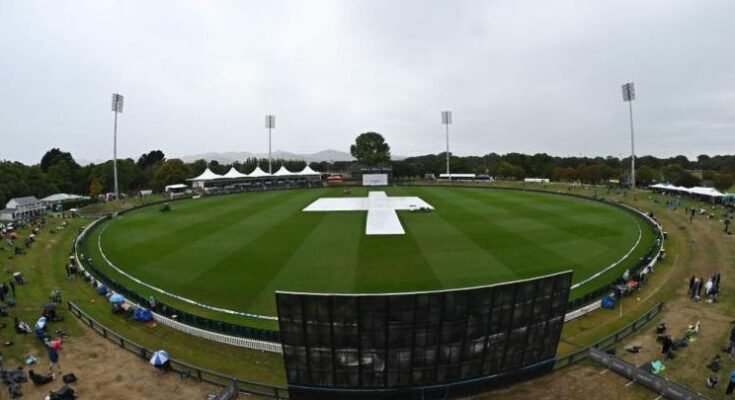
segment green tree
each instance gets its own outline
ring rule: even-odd
[[[593,184],[599,184],[603,179],[603,175],[602,166],[597,164],[593,164],[591,165],[585,165],[579,169],[579,177],[582,182]]]
[[[356,139],[355,144],[351,146],[350,151],[352,156],[356,158],[361,163],[371,165],[386,164],[390,162],[390,148],[381,134],[374,132],[367,132],[359,135]]]
[[[192,175],[192,177],[201,175],[204,172],[208,165],[206,160],[202,159],[199,159],[190,164],[188,164],[188,166]],[[245,169],[241,169],[242,172],[245,172]],[[248,172],[253,172],[251,168]]]
[[[75,178],[73,169],[69,162],[63,159],[60,159],[48,168],[48,180],[53,191],[68,193],[73,191],[73,183]]]
[[[664,180],[668,182],[673,182],[677,181],[680,177],[686,173],[686,172],[682,166],[678,164],[669,164],[662,170]]]
[[[649,185],[653,183],[658,180],[658,173],[652,168],[645,165],[641,167],[636,171],[636,180],[638,184],[645,185]]]
[[[571,182],[576,181],[577,177],[577,172],[574,168],[568,167],[565,168],[561,167],[555,167],[552,172],[551,178],[553,181],[564,182]]]
[[[526,174],[526,173],[523,167],[517,165],[513,165],[512,168],[511,172],[511,176],[515,179],[521,180],[525,178]]]
[[[683,186],[688,188],[700,185],[701,183],[701,179],[694,175],[689,172],[685,171],[684,173],[677,178],[673,183],[678,186]]]
[[[732,187],[735,182],[735,177],[731,174],[724,173],[720,173],[715,176],[713,182],[716,189],[722,192],[728,191]]]
[[[104,190],[102,178],[95,176],[91,178],[89,186],[89,194],[91,198],[96,199],[103,191]]]
[[[226,173],[230,168],[230,166],[226,164],[220,164],[219,161],[215,160],[211,160],[208,165],[210,169],[213,173],[222,175]],[[272,172],[275,172],[275,168],[274,171]],[[273,164],[276,165],[278,164]]]
[[[53,148],[46,152],[42,158],[40,164],[41,170],[47,173],[52,166],[60,161],[65,161],[69,164],[72,169],[78,168],[79,166],[73,158],[69,152],[63,152],[57,148]]]
[[[490,165],[489,170],[490,174],[497,178],[504,179],[523,179],[525,176],[525,170],[520,166],[515,165],[505,161],[501,161]]]
[[[191,173],[187,165],[183,163],[180,159],[170,159],[161,164],[154,172],[154,185],[157,190],[162,190],[167,185],[181,183],[185,181],[189,177]]]
[[[139,169],[144,169],[147,167],[162,163],[165,161],[165,157],[164,153],[160,150],[155,150],[144,154],[140,156],[136,164]]]

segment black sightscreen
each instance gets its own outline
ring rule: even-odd
[[[554,358],[563,323],[572,277],[571,271],[535,279],[483,287],[432,292],[377,295],[326,295],[277,292],[277,305],[287,378],[290,385],[301,387],[348,389],[381,389],[406,388],[456,382],[518,370]]]

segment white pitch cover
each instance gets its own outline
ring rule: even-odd
[[[384,191],[370,191],[368,197],[324,198],[319,198],[301,211],[308,212],[360,211],[367,211],[366,235],[401,235],[405,233],[396,210],[410,210],[420,208],[426,208],[433,209],[433,207],[417,196],[395,197],[388,197]]]

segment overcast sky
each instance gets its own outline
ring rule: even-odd
[[[630,151],[628,106],[621,100],[620,84],[634,80],[639,98],[634,102],[637,153],[661,155],[735,154],[735,1],[650,1],[332,1],[50,1],[0,0],[0,159],[37,163],[47,149],[57,146],[83,160],[111,159],[113,118],[109,100],[114,90],[125,96],[125,109],[119,120],[119,155],[132,158],[152,149],[161,149],[170,157],[218,151],[268,152],[264,115],[271,112],[278,117],[272,147],[302,154],[330,148],[347,152],[356,135],[369,130],[382,133],[397,156],[443,152],[445,139],[439,111],[450,108],[455,115],[450,130],[452,151],[460,155],[515,152],[563,155],[627,155]]]

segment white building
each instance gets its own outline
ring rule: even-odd
[[[14,198],[7,202],[6,208],[0,211],[0,220],[9,221],[15,221],[28,219],[45,214],[46,207],[44,203],[39,200],[34,196],[22,197]]]

